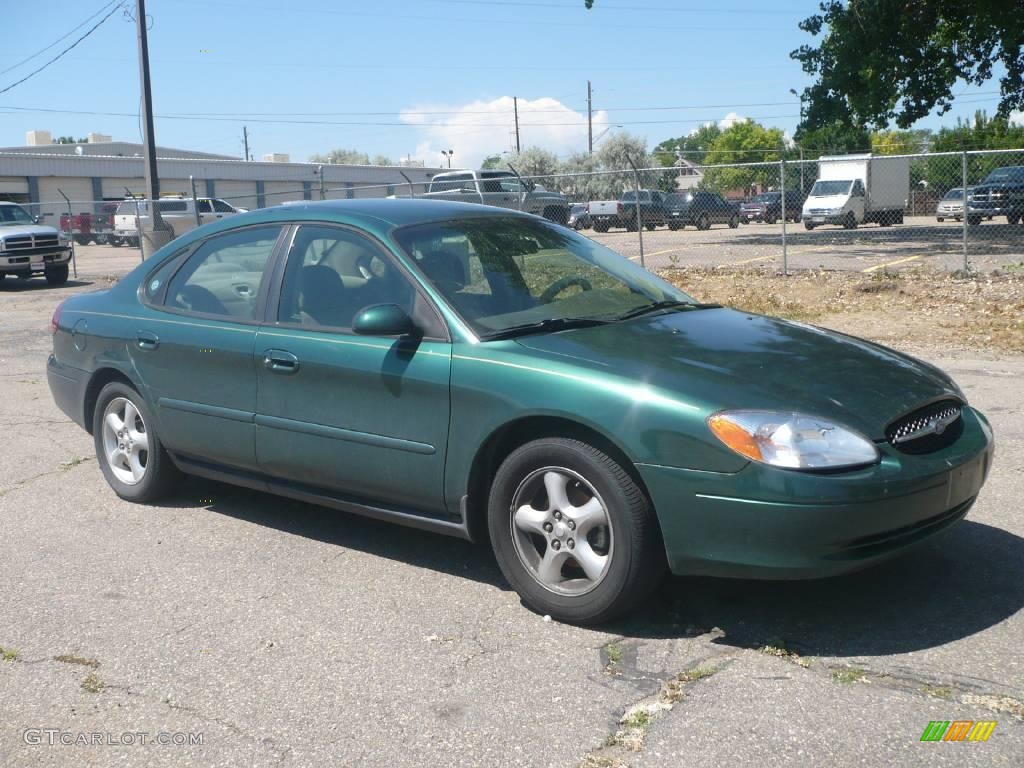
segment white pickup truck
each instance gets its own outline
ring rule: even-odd
[[[567,224],[569,217],[569,202],[563,194],[549,191],[527,179],[522,181],[511,172],[496,170],[463,170],[437,174],[431,180],[428,191],[423,197],[481,204],[520,210],[538,215],[556,223]]]
[[[180,196],[170,196],[159,199],[158,206],[163,220],[171,229],[173,239],[196,227],[243,211],[220,199],[198,198],[199,216],[198,224],[192,198]],[[114,231],[109,240],[114,246],[129,245],[137,247],[139,243],[138,225],[140,219],[144,228],[148,227],[149,215],[149,202],[144,200],[126,200],[119,203],[114,218]]]
[[[43,274],[50,285],[61,285],[67,282],[71,255],[71,236],[50,226],[40,225],[30,213],[16,203],[0,202],[0,281],[9,274],[26,280],[36,274]]]

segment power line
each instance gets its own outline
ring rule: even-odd
[[[72,35],[76,31],[87,24],[90,21],[109,7],[112,3],[108,2],[97,11],[62,36],[45,47],[21,60],[5,69],[0,71],[0,76],[20,67],[23,64],[40,55]],[[113,0],[114,3],[122,3],[124,0]]]
[[[17,86],[23,83],[44,70],[61,58],[80,43],[88,37],[111,16],[122,7],[123,3],[120,2],[115,6],[92,27],[88,31],[78,38],[69,46],[38,68],[19,80],[1,90],[0,94],[5,93]]]

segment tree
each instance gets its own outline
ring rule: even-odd
[[[346,165],[369,165],[370,161],[369,156],[364,152],[352,149],[335,149],[325,154],[315,154],[310,157],[309,162],[316,163]]]
[[[800,21],[799,28],[820,39],[819,46],[804,45],[789,54],[817,81],[805,89],[802,97],[807,105],[804,122],[813,129],[838,121],[849,126],[868,125],[881,129],[893,122],[905,129],[934,110],[943,115],[952,107],[954,87],[960,80],[978,86],[990,79],[996,66],[1001,66],[999,116],[1007,117],[1012,110],[1024,108],[1024,14],[1019,0],[977,0],[968,3],[945,0],[916,0],[907,3],[890,0],[822,0],[819,13]]]
[[[371,165],[387,166],[392,166],[397,164],[390,158],[382,154],[378,154],[374,156]]]
[[[837,120],[812,129],[805,124],[799,126],[794,137],[796,144],[803,149],[805,158],[813,159],[821,155],[857,153],[870,151],[871,145],[871,134],[862,127],[855,127]]]
[[[871,134],[870,141],[871,150],[872,154],[887,155],[916,154],[928,151],[932,142],[932,131],[928,129],[907,130],[888,130],[876,131]]]
[[[559,164],[557,156],[551,152],[536,146],[523,149],[520,153],[511,155],[507,161],[524,177],[543,177],[552,175],[558,171]],[[540,183],[547,184],[547,180],[539,179]]]
[[[1016,125],[1001,117],[989,118],[984,111],[977,111],[972,121],[958,120],[956,126],[943,128],[935,135],[932,146],[933,153],[960,152],[965,150],[1008,149],[1024,146],[1024,126]],[[932,189],[939,193],[963,184],[963,170],[961,157],[945,155],[928,159],[925,177]],[[967,156],[968,166],[968,184],[976,183],[996,167],[1007,164],[1008,160],[1005,156],[972,154]]]
[[[782,158],[785,147],[785,136],[780,128],[767,128],[751,119],[731,124],[712,142],[705,161],[709,165],[747,163],[766,163],[761,165],[721,168],[708,168],[705,172],[703,183],[708,187],[722,191],[741,188],[745,190],[752,186],[773,187],[779,185],[779,170],[776,164]]]
[[[78,144],[87,143],[88,139],[85,137],[76,139],[72,136],[61,136],[52,140],[52,144]]]
[[[559,165],[559,173],[564,175],[557,179],[557,190],[568,196],[571,200],[581,202],[608,196],[607,191],[603,176],[592,175],[599,167],[597,156],[584,152],[578,152],[571,155]]]
[[[715,123],[705,123],[687,135],[672,139],[667,139],[656,146],[653,153],[657,162],[662,165],[668,167],[673,166],[677,159],[676,150],[681,151],[684,158],[698,164],[703,164],[704,159],[712,144],[722,133],[722,129]]]
[[[490,155],[484,159],[481,165],[481,169],[486,170],[490,170],[500,168],[503,164],[502,157],[499,153],[498,154]]]

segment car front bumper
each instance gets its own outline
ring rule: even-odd
[[[44,272],[48,267],[66,264],[70,261],[72,250],[68,247],[44,251],[26,253],[10,252],[6,251],[0,252],[0,271],[8,274]]]
[[[750,578],[785,579],[818,578],[856,570],[895,555],[953,525],[967,514],[988,475],[994,451],[991,429],[980,413],[965,407],[963,434],[949,447],[926,455],[907,455],[881,444],[882,460],[869,468],[832,474],[797,472],[751,463],[733,475],[649,465],[637,466],[658,514],[671,570],[675,573]]]

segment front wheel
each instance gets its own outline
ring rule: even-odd
[[[937,217],[937,222],[941,223],[944,222],[944,218],[942,217]]]
[[[733,229],[738,228],[739,224],[739,220],[738,216],[734,216],[729,219],[728,226]]]
[[[151,412],[143,399],[135,389],[121,382],[111,382],[101,389],[93,415],[93,435],[98,462],[106,480],[117,495],[124,499],[137,502],[152,502],[165,495],[179,475],[159,439]]]
[[[67,282],[69,275],[69,268],[67,263],[59,266],[50,268],[45,270],[45,278],[48,284],[52,286],[60,286]]]
[[[1016,225],[1021,219],[1021,214],[1007,214],[1007,223],[1010,225]]]
[[[815,224],[808,220],[804,220],[804,225],[806,230],[812,230],[815,228]]]
[[[522,445],[508,456],[495,474],[488,503],[488,523],[491,542],[501,571],[529,608],[557,619],[575,623],[602,623],[639,605],[657,585],[665,571],[665,557],[656,520],[644,494],[630,475],[613,458],[584,442],[561,438],[545,438]]]
[[[608,223],[598,222],[594,222],[593,227],[594,231],[598,233],[604,233],[608,232],[609,228]]]
[[[710,229],[711,225],[710,219],[707,214],[701,214],[697,220],[696,227],[700,230],[706,230]]]
[[[851,230],[857,228],[857,221],[855,215],[852,211],[849,211],[846,216],[843,222],[843,228]]]

